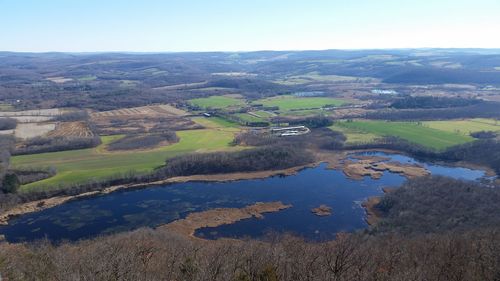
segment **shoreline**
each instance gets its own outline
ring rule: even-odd
[[[324,161],[320,161],[309,164],[278,170],[274,170],[251,172],[240,172],[224,174],[198,175],[173,177],[168,179],[146,183],[117,185],[108,187],[102,190],[91,191],[83,193],[77,195],[59,196],[27,202],[16,206],[0,214],[0,225],[8,225],[8,221],[13,218],[26,214],[40,211],[54,207],[75,200],[90,198],[96,196],[109,194],[118,191],[130,189],[141,189],[168,184],[194,182],[227,182],[243,180],[263,179],[275,176],[289,176],[294,175],[304,169],[315,167]]]
[[[323,151],[315,152],[316,162],[285,169],[249,172],[239,172],[223,174],[194,175],[188,176],[180,176],[157,181],[144,183],[124,184],[107,187],[101,190],[91,191],[75,195],[59,196],[27,202],[16,206],[0,214],[0,225],[8,225],[8,221],[13,218],[26,214],[40,211],[60,205],[71,201],[109,194],[117,191],[131,189],[141,189],[168,184],[192,182],[227,182],[243,180],[263,179],[275,176],[289,176],[294,175],[304,169],[316,167],[322,163],[327,163],[327,169],[335,169],[342,170],[344,166],[346,158],[351,154],[367,152],[379,152],[391,154],[398,154],[410,156],[405,153],[388,149],[359,149],[355,150],[347,150],[334,152],[328,151]],[[486,175],[496,175],[492,169],[473,164],[459,163],[445,163],[449,166],[456,167],[477,168],[485,171]]]
[[[379,211],[374,207],[381,201],[382,197],[380,196],[374,196],[376,197],[371,197],[366,199],[361,205],[365,210],[366,214],[365,220],[369,226],[371,226],[375,225],[380,221],[382,217]]]

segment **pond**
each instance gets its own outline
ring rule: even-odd
[[[196,235],[208,239],[223,237],[241,238],[246,237],[259,238],[271,231],[292,233],[313,240],[331,239],[339,231],[351,231],[366,228],[365,212],[360,203],[367,198],[383,194],[382,187],[393,187],[401,185],[406,179],[398,174],[387,172],[378,180],[365,177],[361,180],[354,180],[346,177],[342,171],[327,169],[325,163],[314,168],[305,169],[292,176],[278,176],[262,179],[227,182],[195,182],[179,183],[134,190],[124,190],[100,196],[73,201],[42,211],[23,215],[10,220],[8,225],[0,227],[0,232],[10,242],[31,241],[44,238],[54,241],[82,239],[145,227],[155,227],[184,217],[190,213],[221,207],[242,207],[259,202],[281,201],[286,204],[293,204],[291,208],[274,213],[264,214],[264,219],[247,219],[228,225],[197,230]],[[395,154],[371,153],[371,155],[383,156],[402,163],[417,163],[426,167],[431,173],[470,180],[478,180],[486,175],[484,171],[457,167],[450,167],[418,162],[412,158]],[[333,215],[322,217],[316,216],[310,210],[323,204],[331,206]]]

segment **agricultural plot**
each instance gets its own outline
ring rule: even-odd
[[[68,78],[60,76],[56,76],[58,77],[51,77],[45,78],[48,80],[55,83],[60,84],[71,81],[73,81],[73,79],[72,78]]]
[[[255,122],[266,122],[266,120],[261,117],[248,113],[239,113],[234,115],[243,122],[248,122],[250,123]]]
[[[106,144],[123,136],[113,136],[103,138],[103,144],[96,148],[18,156],[12,157],[12,166],[17,167],[43,167],[52,166],[57,169],[57,173],[54,177],[22,186],[20,190],[24,192],[54,188],[76,184],[89,182],[93,180],[101,180],[133,171],[137,173],[147,173],[164,164],[166,159],[178,155],[187,153],[226,150],[236,150],[241,148],[230,146],[234,136],[234,130],[203,129],[177,132],[180,142],[171,145],[147,151],[129,151],[112,153],[105,150]]]
[[[154,106],[147,106],[131,108],[126,108],[109,111],[91,113],[92,120],[96,126],[96,132],[99,134],[118,134],[141,133],[153,131],[170,130],[176,130],[197,129],[202,128],[186,117],[188,113],[169,105],[156,105]]]
[[[316,72],[313,72],[302,75],[290,76],[283,79],[275,80],[274,82],[279,84],[286,85],[298,85],[310,83],[346,83],[358,82],[365,83],[376,82],[377,80],[373,78],[361,77],[344,76],[334,75],[322,75]]]
[[[343,133],[346,138],[346,144],[361,144],[370,143],[374,141],[378,138],[381,138],[375,134],[370,133],[360,130],[343,126],[335,124],[329,127],[332,131],[337,131]]]
[[[56,128],[56,124],[54,123],[19,123],[14,131],[14,133],[15,137],[23,139],[27,139],[36,137],[43,136],[54,130]]]
[[[183,116],[187,115],[187,112],[169,105],[164,104],[164,105],[145,106],[139,107],[118,109],[109,111],[97,112],[91,113],[91,118],[114,117],[119,117],[142,116],[154,117],[163,116]]]
[[[472,133],[482,131],[487,131],[500,132],[500,123],[498,120],[490,119],[468,119],[466,120],[460,120],[438,121],[432,121],[422,122],[422,125],[431,128],[454,133],[465,135],[469,135]]]
[[[354,121],[352,122],[339,122],[335,125],[347,128],[365,132],[379,136],[395,136],[428,148],[438,150],[442,150],[452,146],[469,142],[474,140],[472,137],[460,134],[427,127],[415,122],[396,122],[374,121]]]
[[[48,133],[48,136],[55,137],[91,137],[95,134],[91,131],[87,123],[83,122],[61,122],[56,125],[55,130],[52,131]]]
[[[195,106],[205,109],[211,108],[216,109],[221,109],[233,107],[241,107],[245,105],[246,104],[244,100],[237,98],[229,96],[210,96],[212,97],[205,98],[201,98],[193,99],[189,100],[189,103]]]
[[[191,119],[196,123],[206,128],[213,129],[228,129],[231,131],[239,131],[234,128],[239,128],[239,124],[223,118],[219,117],[212,117],[208,118],[202,117],[195,117]]]
[[[250,112],[251,114],[256,115],[259,117],[264,118],[268,118],[278,116],[275,113],[268,111],[259,110],[259,111]]]
[[[52,109],[41,109],[35,110],[15,111],[6,111],[0,112],[0,117],[7,117],[26,116],[44,116],[51,117],[59,115],[65,112],[64,111],[64,110],[56,108]]]
[[[340,106],[345,104],[346,102],[343,100],[333,98],[323,97],[298,97],[290,95],[285,95],[281,96],[273,97],[255,101],[254,104],[262,104],[267,107],[278,107],[280,111],[286,111],[306,109],[317,109],[330,106]]]
[[[0,103],[0,111],[11,111],[15,108],[10,104],[4,103]]]

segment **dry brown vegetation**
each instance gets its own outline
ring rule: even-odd
[[[308,243],[298,238],[287,236],[282,237],[270,236],[266,242],[252,240],[248,241],[222,240],[209,243],[192,239],[164,230],[142,230],[85,241],[54,246],[46,242],[30,245],[0,244],[0,269],[3,277],[9,280],[146,280],[226,281],[230,280],[255,281],[269,280],[296,281],[362,281],[441,280],[471,281],[496,280],[500,273],[500,232],[496,230],[486,230],[460,234],[426,235],[415,237],[389,236],[371,237],[360,235],[339,235],[335,241],[320,243]]]
[[[403,164],[395,161],[387,162],[381,162],[389,159],[382,157],[375,157],[363,156],[361,157],[356,157],[360,159],[356,162],[348,160],[344,161],[342,169],[346,176],[352,179],[361,179],[365,176],[369,176],[373,179],[378,179],[382,177],[384,171],[389,171],[394,173],[398,173],[408,178],[412,178],[429,175],[431,173],[420,165]]]
[[[96,112],[91,113],[91,118],[96,119],[106,117],[124,117],[139,116],[148,117],[171,116],[184,116],[188,114],[184,111],[169,105],[155,105],[153,106],[146,106],[130,108],[125,108],[108,111]]]
[[[95,125],[97,133],[106,135],[115,134],[131,134],[153,132],[159,132],[167,130],[179,130],[198,129],[202,127],[186,117],[186,112],[169,105],[156,105],[154,106],[147,106],[132,108],[126,108],[108,111],[90,113],[91,120]]]
[[[311,210],[315,215],[320,216],[328,216],[332,214],[332,208],[326,205],[323,205],[323,204],[318,207],[314,208]]]
[[[266,213],[275,212],[292,207],[291,205],[286,205],[281,202],[258,202],[258,203],[241,208],[217,208],[201,212],[191,213],[184,219],[177,220],[161,227],[173,232],[179,233],[192,238],[196,230],[205,227],[214,227],[227,224],[231,224],[244,219],[248,219],[253,217],[258,218],[263,218],[263,214]]]
[[[47,136],[54,137],[90,137],[94,136],[94,134],[86,122],[80,121],[74,122],[62,122],[57,124],[54,131],[49,132]]]

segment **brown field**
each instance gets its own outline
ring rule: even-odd
[[[176,108],[170,105],[156,105],[152,106],[147,106],[131,108],[126,108],[109,111],[91,113],[92,122],[96,125],[97,133],[107,135],[153,132],[164,130],[175,130],[198,129],[202,127],[185,117],[188,113],[182,110]]]
[[[343,109],[333,110],[329,112],[332,117],[340,119],[342,118],[349,117],[360,117],[369,112],[370,111],[362,108],[346,108],[348,109]]]
[[[55,109],[43,109],[35,110],[15,111],[10,111],[0,112],[0,117],[4,117],[25,116],[56,116],[61,114],[65,111],[64,110],[57,108],[53,108]]]
[[[176,108],[170,105],[156,105],[152,106],[146,106],[130,108],[126,108],[108,111],[91,113],[91,117],[94,119],[105,117],[131,117],[135,116],[151,117],[181,116],[187,115],[188,114],[184,111]]]
[[[105,119],[101,118],[94,121],[98,134],[104,135],[125,134],[130,134],[152,132],[156,132],[168,130],[176,131],[181,130],[200,129],[204,127],[185,117],[110,117]]]
[[[55,129],[56,125],[55,123],[19,123],[14,131],[14,136],[18,138],[27,139],[42,136],[47,134]]]
[[[83,122],[62,122],[58,124],[57,123],[55,130],[50,132],[48,135],[54,137],[90,137],[94,135],[92,131],[90,129],[87,123]]]
[[[155,90],[183,90],[194,89],[202,87],[208,84],[207,80],[203,82],[189,83],[185,84],[181,84],[171,85],[153,88]]]

